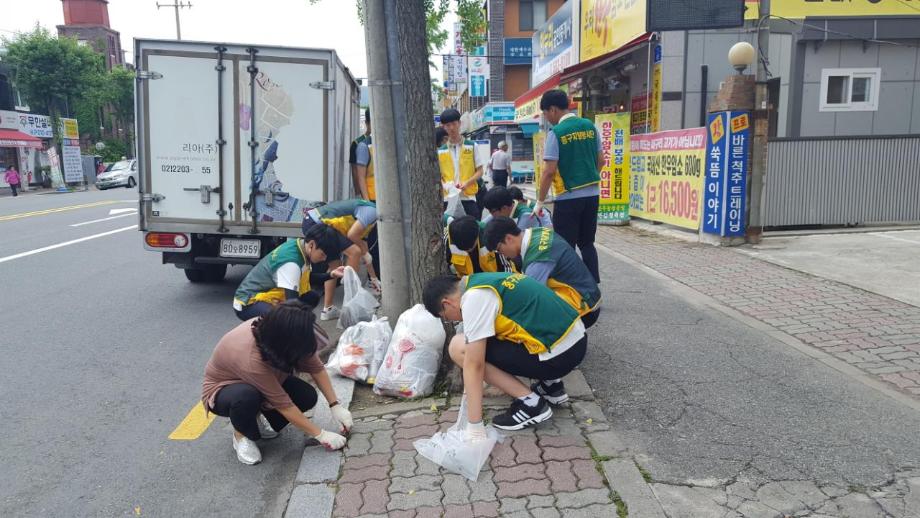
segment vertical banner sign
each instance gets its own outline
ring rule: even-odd
[[[656,45],[653,53],[654,59],[653,63],[651,96],[648,101],[648,112],[650,132],[658,132],[660,129],[660,109],[662,98],[662,67],[661,63],[662,59],[662,49],[661,45]]]
[[[533,163],[535,192],[539,195],[540,191],[540,182],[543,170],[543,159],[545,140],[545,131],[540,131],[532,134],[533,150]]]
[[[700,229],[703,182],[703,163],[706,157],[707,128],[692,128],[694,129],[667,131],[631,136],[630,141],[630,215],[694,230]]]
[[[706,171],[704,195],[704,212],[703,231],[725,237],[743,236],[745,232],[746,192],[746,185],[749,168],[750,126],[750,114],[746,112],[718,112],[709,115],[706,157]]]
[[[62,153],[61,160],[63,166],[64,180],[69,183],[80,182],[83,180],[83,172],[79,136],[78,121],[75,119],[65,118],[61,118]]]
[[[600,114],[596,116],[595,122],[601,141],[601,145],[604,157],[603,167],[601,171],[600,194],[600,200],[598,214],[598,222],[602,224],[621,224],[629,221],[629,138],[630,114],[625,112],[610,114]]]
[[[60,165],[60,159],[55,146],[53,145],[49,147],[47,152],[50,169],[50,174],[53,188],[58,188],[62,186],[64,182],[62,177]]]

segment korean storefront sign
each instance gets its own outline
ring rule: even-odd
[[[645,0],[583,0],[580,19],[581,30],[580,37],[580,60],[583,62],[616,50],[646,32],[646,16],[647,6]]]
[[[632,135],[630,139],[630,215],[694,230],[700,229],[703,180],[703,165],[706,149],[706,127],[693,129],[666,131],[641,135]]]
[[[41,115],[2,110],[0,113],[0,128],[17,130],[34,137],[45,139],[49,139],[53,137],[53,130],[50,117],[46,115]]]
[[[573,15],[573,2],[566,2],[557,11],[532,37],[533,57],[533,83],[538,84],[558,72],[578,62],[578,50],[575,43],[577,36],[575,22]]]
[[[532,49],[532,38],[504,38],[504,65],[528,65],[532,63],[533,56]]]
[[[598,223],[621,223],[629,221],[629,190],[630,138],[630,114],[626,112],[607,114],[596,115],[595,122],[601,142],[604,161],[601,171],[600,194],[598,217]]]
[[[807,17],[868,17],[891,16],[920,16],[920,2],[915,0],[772,0],[770,7],[771,15],[794,19],[803,19]],[[759,9],[757,0],[745,0],[745,19],[759,19]]]
[[[746,185],[749,168],[749,152],[751,136],[750,123],[750,114],[746,112],[717,112],[709,115],[704,188],[703,219],[703,231],[725,237],[743,236],[745,232],[746,192]]]
[[[660,131],[660,110],[662,98],[662,49],[661,45],[655,45],[653,52],[653,58],[652,81],[651,95],[648,102],[649,131],[654,133]]]

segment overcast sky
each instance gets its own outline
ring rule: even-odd
[[[365,77],[367,68],[364,41],[364,30],[357,19],[355,0],[324,0],[312,5],[306,0],[191,0],[193,7],[180,10],[182,39],[239,43],[270,44],[298,47],[334,48],[356,77]],[[176,38],[174,8],[157,8],[157,0],[110,0],[108,7],[111,27],[120,32],[123,49],[133,49],[133,38]],[[62,0],[0,0],[0,35],[12,37],[16,31],[30,31],[37,22],[55,33],[55,25],[63,24]],[[173,0],[160,0],[160,4],[176,2]],[[134,58],[129,54],[127,60],[133,62]]]

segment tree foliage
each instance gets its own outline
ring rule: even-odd
[[[487,38],[487,20],[484,12],[481,6],[483,2],[475,0],[457,0],[457,15],[461,25],[461,39],[464,50],[468,54],[472,54],[476,48],[485,45]]]

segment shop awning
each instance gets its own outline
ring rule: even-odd
[[[0,129],[0,147],[22,147],[39,149],[43,147],[42,140],[22,132],[10,129]]]
[[[618,59],[626,54],[647,43],[652,38],[652,33],[645,33],[614,51],[594,58],[588,61],[582,62],[567,68],[562,71],[561,76],[561,82],[565,83],[587,71],[600,67]]]
[[[539,122],[540,113],[539,104],[543,93],[552,89],[558,88],[560,84],[560,74],[555,74],[529,90],[516,99],[514,103],[515,109],[515,123]]]

